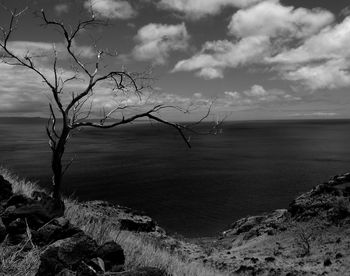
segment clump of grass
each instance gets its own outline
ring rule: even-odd
[[[0,175],[2,175],[3,176],[5,180],[9,181],[12,185],[13,191],[15,193],[19,193],[23,194],[28,197],[31,197],[33,191],[45,191],[36,184],[38,183],[34,183],[23,178],[18,177],[18,176],[9,170],[1,166],[0,167]]]
[[[22,250],[22,248],[18,246],[8,246],[0,245],[1,250],[0,251],[0,262],[1,260],[0,269],[0,275],[25,276],[35,275],[36,272],[39,266],[39,260],[40,252],[39,248],[35,247],[29,250]]]
[[[129,270],[144,266],[148,266],[157,267],[166,271],[169,275],[180,276],[218,276],[227,274],[215,270],[199,262],[190,261],[176,253],[167,250],[159,244],[157,244],[157,240],[148,238],[140,233],[119,230],[119,224],[115,221],[105,216],[97,217],[89,213],[88,208],[84,208],[80,203],[71,198],[65,198],[64,200],[66,207],[65,217],[92,237],[100,244],[108,240],[114,240],[121,245],[124,250],[126,257],[126,269]],[[0,275],[6,275],[25,276],[34,275],[38,267],[40,250],[36,248],[18,253],[18,248],[4,247],[0,254],[1,262],[0,271]],[[21,179],[4,168],[0,167],[0,174],[13,185],[14,192],[21,193],[27,196],[31,196],[32,192],[36,190],[44,190],[39,188],[37,184]]]

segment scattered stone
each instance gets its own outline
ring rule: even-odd
[[[336,259],[339,259],[343,257],[343,254],[341,253],[337,253],[335,256]]]
[[[328,257],[325,261],[324,259],[324,266],[330,266],[332,263],[330,259]]]
[[[250,258],[250,260],[254,263],[256,263],[260,260],[258,258],[254,257]]]
[[[275,260],[275,258],[271,256],[267,257],[265,259],[266,262],[274,262]]]

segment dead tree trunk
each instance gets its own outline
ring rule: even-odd
[[[69,136],[70,130],[67,126],[64,126],[60,135],[60,137],[56,146],[52,148],[52,157],[51,164],[53,175],[53,197],[58,201],[60,201],[61,197],[60,191],[62,182],[62,179],[64,172],[62,164],[62,158],[65,151],[65,146]]]

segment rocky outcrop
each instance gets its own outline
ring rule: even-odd
[[[288,209],[280,209],[267,214],[246,217],[238,220],[231,224],[230,228],[222,233],[219,237],[205,240],[202,245],[207,255],[202,261],[220,270],[237,275],[348,275],[350,270],[350,257],[347,253],[349,252],[350,236],[350,173],[334,176],[327,182],[317,185],[311,190],[299,196],[289,204]]]
[[[21,243],[25,245],[35,245],[42,249],[40,256],[40,264],[36,276],[86,276],[119,275],[162,276],[167,274],[156,268],[146,267],[131,271],[124,271],[125,256],[123,248],[112,240],[100,245],[93,239],[63,217],[64,209],[63,202],[58,202],[44,192],[34,191],[30,197],[20,194],[14,194],[10,183],[0,176],[0,207],[0,242],[9,237],[3,245],[12,245]],[[109,215],[117,215],[117,224],[121,230],[144,232],[154,231],[156,227],[155,223],[150,217],[134,212],[130,209],[118,206],[117,208],[107,203],[101,202],[92,202],[87,213],[87,220],[95,219],[104,212],[103,218]],[[112,216],[106,218],[112,220]]]
[[[63,202],[58,202],[51,197],[41,192],[34,191],[31,198],[25,196],[20,194],[8,194],[10,197],[2,201],[3,210],[0,215],[0,217],[5,227],[10,243],[16,244],[22,241],[26,236],[26,229],[28,228],[34,231],[37,231],[57,217],[62,216],[64,212],[64,207]],[[3,183],[7,188],[7,183]]]
[[[163,232],[164,230],[157,226],[157,225],[153,219],[142,212],[139,212],[126,207],[121,206],[112,204],[108,202],[102,201],[91,201],[79,204],[79,209],[84,211],[86,220],[91,221],[96,221],[105,219],[106,223],[113,224],[114,228],[118,228],[121,230],[139,232]],[[69,213],[69,216],[74,219],[75,215],[73,211],[73,213]],[[69,207],[67,212],[70,212]]]
[[[230,229],[223,232],[223,236],[236,236],[244,233],[244,239],[246,240],[265,234],[272,235],[278,232],[286,230],[286,228],[284,224],[290,217],[288,210],[284,209],[280,209],[265,215],[247,217],[239,220],[235,222],[231,225]]]
[[[332,224],[339,224],[350,223],[350,174],[346,172],[346,174],[333,177],[327,182],[316,186],[312,190],[301,195],[291,202],[288,209],[294,219],[300,221],[307,221],[316,217]]]

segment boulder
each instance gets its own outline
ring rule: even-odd
[[[6,230],[8,234],[12,236],[13,235],[23,234],[26,233],[26,225],[25,220],[21,218],[18,218],[13,221],[12,221],[6,226]]]
[[[61,261],[58,256],[58,246],[54,245],[50,246],[40,254],[40,263],[36,276],[55,276],[56,274],[63,275],[71,275],[69,274],[64,274],[64,271],[70,271],[69,267],[68,269],[66,265],[66,264]]]
[[[82,233],[82,230],[70,224],[68,220],[62,217],[61,218],[57,218],[51,221],[40,228],[36,231],[33,231],[33,242],[37,245],[42,246],[47,245],[56,241],[70,237],[78,233]]]
[[[19,218],[22,219],[26,219],[29,227],[33,230],[36,230],[44,225],[56,217],[62,216],[64,212],[64,206],[62,202],[57,203],[57,201],[41,192],[33,192],[34,199],[31,199],[19,194],[14,195],[5,203],[6,210],[0,215],[6,227],[8,225],[13,221]]]
[[[1,174],[0,176],[0,202],[6,200],[11,197],[13,193],[12,190],[12,185],[6,180],[4,178]]]
[[[103,245],[98,248],[97,255],[103,260],[105,268],[105,271],[113,271],[120,270],[120,265],[124,265],[125,259],[124,252],[120,245],[113,241],[110,241],[103,244]]]
[[[11,206],[19,207],[33,203],[33,200],[29,198],[22,194],[14,194],[8,199],[5,205],[6,209],[7,208]]]
[[[59,273],[64,269],[67,269],[75,271],[81,264],[81,262],[88,262],[97,255],[97,245],[95,241],[90,237],[83,233],[79,233],[72,236],[72,237],[56,241],[56,242],[48,246],[48,248],[41,253],[40,258],[40,264],[39,269],[36,275],[38,276],[55,275]]]
[[[64,204],[62,200],[57,200],[49,196],[45,193],[43,192],[35,191],[31,194],[33,199],[41,204],[44,210],[46,210],[48,214],[51,218],[62,217],[64,214],[65,208]]]
[[[151,219],[120,219],[119,221],[120,225],[120,229],[123,230],[139,232],[150,232],[155,231],[156,227],[156,226],[155,222]]]

